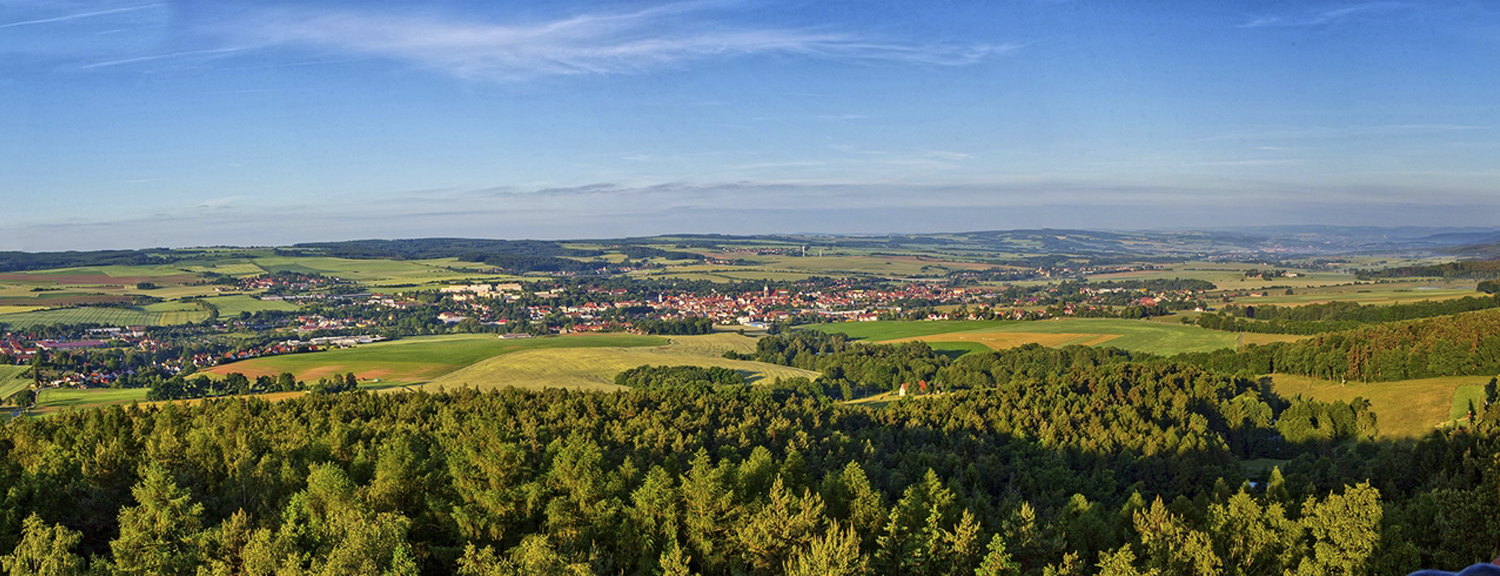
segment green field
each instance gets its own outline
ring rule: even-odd
[[[806,327],[820,331],[845,333],[852,337],[872,341],[888,341],[906,339],[920,339],[929,343],[948,342],[962,342],[966,339],[1003,341],[999,348],[1034,342],[1055,346],[1074,344],[1099,345],[1166,355],[1229,348],[1235,345],[1237,334],[1184,325],[1176,325],[1138,320],[1068,318],[1037,321],[923,321],[911,322],[891,321],[823,324]],[[945,339],[949,334],[956,338]]]
[[[1341,400],[1347,402],[1358,396],[1370,401],[1372,411],[1376,414],[1378,427],[1382,435],[1393,438],[1415,438],[1423,436],[1452,419],[1458,403],[1460,390],[1471,387],[1480,387],[1480,401],[1476,404],[1482,407],[1482,385],[1490,379],[1482,376],[1445,377],[1377,383],[1341,383],[1296,375],[1278,374],[1272,376],[1273,387],[1277,394],[1286,398],[1302,397],[1327,402]],[[1466,416],[1467,404],[1465,395],[1463,404]]]
[[[243,312],[276,311],[292,311],[300,308],[296,304],[284,301],[263,301],[248,295],[230,295],[203,299],[218,308],[221,318],[232,318]]]
[[[208,312],[195,304],[178,302],[164,302],[140,307],[123,308],[103,307],[85,307],[54,309],[10,314],[0,314],[0,322],[15,328],[25,328],[38,325],[87,323],[114,326],[160,326],[184,324],[203,321],[208,318]]]
[[[410,383],[425,382],[494,356],[526,350],[559,348],[652,346],[666,344],[666,340],[658,337],[614,334],[588,335],[502,340],[493,335],[458,335],[417,337],[330,351],[259,358],[217,366],[203,372],[222,376],[236,371],[250,377],[291,372],[300,380],[311,382],[321,377],[352,372],[362,379],[379,379],[384,383]]]
[[[644,365],[668,366],[685,365],[728,368],[741,372],[752,384],[767,379],[800,377],[817,378],[817,372],[770,364],[703,355],[669,345],[658,347],[529,350],[496,357],[448,374],[423,386],[430,390],[472,387],[484,390],[508,387],[536,389],[549,388],[566,388],[607,391],[619,389],[613,382],[618,372]]]
[[[144,388],[126,389],[92,389],[50,388],[40,392],[38,402],[33,411],[44,414],[68,408],[86,408],[144,401],[149,390]]]
[[[1485,411],[1485,394],[1483,385],[1462,385],[1454,390],[1451,409],[1448,418],[1453,421],[1466,421],[1471,407],[1477,415],[1483,415]]]
[[[22,377],[21,374],[27,370],[28,366],[0,365],[0,404],[2,404],[12,395],[27,387],[32,381],[31,379]]]

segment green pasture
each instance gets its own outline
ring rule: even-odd
[[[1177,325],[1139,320],[1064,318],[1038,321],[917,321],[912,322],[890,321],[843,323],[813,325],[806,328],[829,332],[837,332],[872,341],[880,341],[920,337],[930,343],[942,341],[941,334],[1039,334],[1116,335],[1100,345],[1164,355],[1215,350],[1234,347],[1237,334],[1184,325]]]
[[[1471,407],[1472,407],[1477,415],[1482,415],[1485,411],[1485,398],[1484,387],[1481,383],[1473,385],[1461,385],[1454,390],[1450,412],[1449,419],[1455,421],[1466,421]]]
[[[1435,428],[1453,420],[1461,401],[1465,417],[1470,392],[1461,392],[1466,389],[1478,388],[1480,392],[1478,406],[1482,406],[1482,385],[1490,379],[1484,376],[1464,376],[1431,378],[1399,381],[1366,383],[1348,382],[1343,383],[1296,375],[1278,374],[1270,376],[1276,394],[1286,398],[1303,397],[1325,402],[1350,401],[1359,396],[1370,402],[1372,411],[1376,414],[1378,427],[1382,435],[1393,438],[1418,438],[1426,435]]]
[[[87,408],[144,401],[149,390],[144,388],[118,389],[96,389],[51,388],[42,390],[39,394],[37,404],[33,410],[44,414],[68,408]]]
[[[321,377],[352,372],[361,379],[403,383],[424,382],[492,357],[524,350],[563,348],[649,346],[665,344],[666,340],[659,337],[618,334],[588,334],[538,338],[502,340],[493,335],[455,335],[418,337],[313,353],[285,355],[252,359],[213,367],[203,372],[222,376],[236,371],[252,377],[290,372],[303,381],[315,381]]]
[[[296,304],[284,301],[264,301],[249,295],[230,295],[203,299],[218,308],[220,316],[227,318],[237,316],[243,312],[278,311],[293,311],[299,308]]]
[[[985,353],[993,350],[989,347],[977,342],[930,342],[929,345],[932,349],[956,359],[956,358],[972,352]]]

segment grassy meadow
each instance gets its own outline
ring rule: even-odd
[[[1382,435],[1392,438],[1417,438],[1452,420],[1458,404],[1462,400],[1466,413],[1468,399],[1472,394],[1472,387],[1479,387],[1482,401],[1482,386],[1490,377],[1476,376],[1442,377],[1390,382],[1362,383],[1343,383],[1296,375],[1278,374],[1271,376],[1273,387],[1277,394],[1287,398],[1302,397],[1327,402],[1352,400],[1356,397],[1362,397],[1370,402]],[[1458,397],[1462,390],[1468,390],[1462,399]]]
[[[292,302],[280,301],[264,301],[249,295],[227,295],[203,299],[214,305],[219,311],[220,317],[234,317],[243,312],[278,311],[291,311],[296,310],[300,307]]]
[[[44,415],[69,408],[81,409],[144,401],[149,390],[144,388],[124,389],[93,389],[51,388],[40,391],[38,402],[31,412]]]

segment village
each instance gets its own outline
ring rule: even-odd
[[[827,279],[816,283],[766,284],[757,290],[675,289],[669,287],[619,287],[586,284],[461,283],[436,289],[412,290],[385,294],[361,292],[356,284],[335,278],[286,275],[240,279],[232,288],[258,291],[256,297],[268,301],[296,302],[300,308],[291,312],[262,311],[218,318],[196,326],[83,327],[48,337],[22,329],[0,333],[0,363],[32,365],[40,354],[46,366],[46,382],[53,386],[110,387],[137,385],[152,377],[165,377],[261,356],[303,353],[423,334],[492,333],[503,336],[545,336],[583,332],[648,332],[650,323],[708,319],[713,325],[780,330],[798,324],[887,320],[993,319],[1040,320],[1050,317],[1120,315],[1121,318],[1152,314],[1151,310],[1188,309],[1201,299],[1203,287],[1093,287],[1076,283],[1023,288],[1012,286],[957,286],[943,282],[908,282],[881,285]],[[1147,310],[1135,316],[1125,316],[1124,310]]]

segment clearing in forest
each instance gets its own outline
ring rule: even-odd
[[[1276,393],[1285,398],[1303,397],[1324,402],[1350,401],[1359,396],[1369,401],[1381,435],[1392,438],[1420,438],[1450,420],[1458,402],[1457,393],[1469,386],[1481,386],[1490,379],[1486,376],[1464,376],[1431,378],[1385,382],[1360,383],[1354,382],[1342,383],[1297,375],[1276,374],[1270,376]]]

